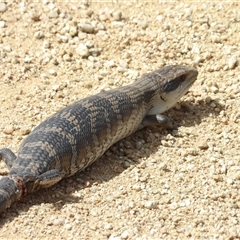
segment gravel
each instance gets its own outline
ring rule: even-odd
[[[40,3],[28,2],[17,3],[10,1],[0,4],[1,19],[0,48],[1,75],[0,102],[0,147],[10,147],[16,153],[23,138],[38,124],[50,115],[78,99],[106,90],[132,83],[143,74],[170,64],[183,64],[195,66],[199,72],[198,80],[177,106],[166,113],[174,122],[175,130],[171,131],[155,128],[144,129],[121,141],[110,148],[102,158],[84,171],[50,188],[26,196],[1,215],[0,239],[107,239],[111,240],[132,239],[240,239],[240,199],[239,195],[240,177],[240,127],[240,69],[239,16],[240,6],[238,2],[222,1],[217,3],[195,2],[184,3],[180,1],[155,3],[117,1],[115,4],[88,1],[70,2],[44,0]],[[1,175],[7,174],[7,167],[0,161]]]

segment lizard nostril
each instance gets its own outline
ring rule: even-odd
[[[166,99],[164,97],[160,96],[161,100],[166,101]]]

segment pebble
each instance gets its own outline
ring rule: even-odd
[[[210,106],[213,108],[216,108],[217,106],[218,105],[214,102],[211,102]]]
[[[76,36],[78,33],[78,28],[74,26],[72,26],[71,28],[70,26],[69,32],[72,37]]]
[[[4,46],[4,50],[7,52],[11,52],[12,50],[10,46]]]
[[[63,56],[63,60],[66,61],[70,62],[72,59],[69,54],[64,54]],[[56,65],[57,65],[57,62],[53,63]]]
[[[94,48],[96,47],[89,49],[89,53],[93,56],[97,56],[100,55],[101,51],[101,49],[99,48]]]
[[[21,128],[21,134],[24,135],[28,135],[31,131],[31,129],[27,128]]]
[[[116,21],[121,21],[122,19],[122,12],[118,11],[114,11],[112,14],[113,19]]]
[[[6,24],[5,21],[1,20],[3,21],[0,21],[0,27],[3,28],[7,25]]]
[[[44,35],[43,31],[38,31],[34,33],[34,37],[37,39],[40,39],[44,37]]]
[[[209,147],[207,143],[206,142],[202,142],[198,144],[199,149],[204,150],[208,149]]]
[[[112,230],[113,228],[112,224],[107,223],[106,225],[105,223],[104,229],[107,230]]]
[[[165,163],[160,163],[159,168],[160,169],[166,171],[168,170],[167,164]]]
[[[137,141],[135,144],[136,148],[139,150],[142,148],[143,144],[143,142],[141,141]]]
[[[226,180],[227,184],[232,185],[234,181],[232,180],[234,179],[228,178]]]
[[[218,93],[219,89],[217,88],[219,87],[213,86],[212,85],[211,90],[214,94]]]
[[[49,72],[51,75],[56,76],[57,76],[57,73],[55,69],[50,69]]]
[[[144,207],[148,209],[153,209],[158,208],[158,202],[154,201],[148,201],[144,203]]]
[[[6,11],[7,9],[7,5],[5,3],[1,2],[0,3],[0,12],[2,13]]]
[[[115,61],[114,60],[110,60],[106,62],[105,61],[104,66],[109,67],[114,67],[115,65]]]
[[[72,229],[72,225],[68,223],[68,224],[65,225],[65,229],[70,230]]]
[[[14,127],[11,125],[7,126],[5,129],[4,127],[3,133],[7,135],[12,135],[14,131]]]
[[[114,21],[113,20],[112,25],[118,27],[123,27],[124,26],[124,22]]]
[[[209,104],[210,103],[212,102],[212,98],[209,96],[208,95],[205,99],[205,102]]]
[[[93,48],[94,47],[94,43],[91,41],[87,41],[85,44],[86,47],[89,48]]]
[[[45,49],[49,49],[51,46],[50,42],[45,40],[43,43],[43,48]]]
[[[48,14],[49,18],[58,18],[58,12],[55,10],[51,10]]]
[[[108,240],[122,240],[120,239],[122,238],[117,236],[111,235]]]
[[[122,231],[121,238],[123,239],[127,239],[129,236],[129,234],[127,230],[126,229],[123,233]]]
[[[91,54],[90,53],[86,45],[81,43],[80,43],[76,49],[76,53],[80,55],[82,57],[87,57]]]
[[[237,65],[238,60],[236,56],[232,56],[228,61],[228,65],[229,69],[234,69],[235,65],[236,67]]]
[[[63,218],[58,218],[53,220],[53,225],[57,226],[62,225],[66,224],[65,223],[65,219]]]
[[[32,62],[32,58],[30,57],[25,57],[24,60],[25,63],[31,63]]]
[[[36,22],[40,21],[41,14],[36,12],[33,12],[30,17],[31,17],[32,20]]]
[[[94,33],[94,27],[90,24],[81,24],[80,27],[81,31],[87,33]]]
[[[145,30],[147,27],[148,29],[148,22],[147,21],[139,20],[138,22],[138,26],[142,27],[141,28]]]

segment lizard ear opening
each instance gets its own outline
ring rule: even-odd
[[[187,76],[188,75],[184,75],[184,74],[182,75],[177,77],[168,82],[167,82],[163,85],[162,90],[164,92],[170,92],[176,90],[179,86],[180,85],[186,80]]]

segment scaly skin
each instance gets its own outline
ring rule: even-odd
[[[158,125],[167,127],[171,127],[171,123],[169,119],[161,114],[175,105],[181,97],[185,94],[196,79],[198,74],[197,70],[186,66],[174,65],[164,67],[161,69],[147,74],[143,76],[137,81],[130,85],[99,93],[90,97],[85,98],[70,105],[51,116],[34,129],[25,139],[21,145],[17,156],[6,148],[0,150],[0,159],[4,160],[9,169],[9,174],[0,179],[0,213],[9,207],[12,203],[17,201],[24,195],[42,188],[49,187],[66,177],[68,177],[85,168],[101,156],[111,145],[139,129],[149,125]]]

